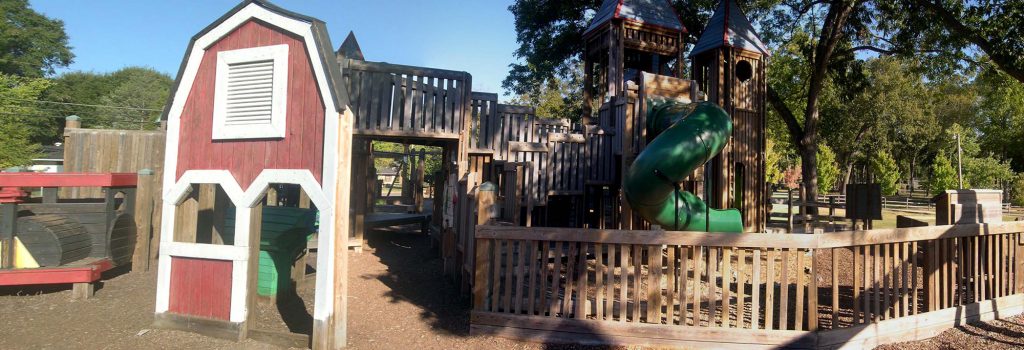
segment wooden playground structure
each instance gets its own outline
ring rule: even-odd
[[[63,284],[72,284],[74,299],[90,298],[102,273],[115,267],[129,265],[135,252],[137,235],[135,213],[137,174],[113,173],[2,173],[0,179],[0,237],[0,286]],[[102,189],[101,200],[70,200],[58,197],[58,190],[73,187]],[[36,200],[29,199],[29,194],[20,188],[42,188],[42,196]]]
[[[766,63],[769,53],[734,1],[722,1],[694,49],[684,53],[685,29],[667,2],[606,0],[584,35],[584,116],[577,122],[540,116],[530,107],[501,104],[496,93],[472,91],[472,76],[466,72],[366,61],[352,33],[334,53],[323,22],[258,0],[246,0],[196,35],[189,46],[166,113],[167,135],[163,173],[156,325],[234,339],[246,339],[253,330],[249,318],[263,274],[257,265],[262,249],[278,244],[267,239],[288,231],[304,238],[316,231],[310,247],[317,250],[312,348],[339,348],[345,345],[347,248],[360,249],[366,230],[381,226],[417,224],[437,242],[446,272],[472,300],[471,332],[538,341],[709,347],[853,348],[926,338],[965,321],[990,319],[1024,312],[1021,239],[1024,224],[993,221],[980,214],[952,225],[802,234],[765,233],[770,205],[764,179]],[[679,231],[653,223],[634,209],[624,190],[629,171],[659,135],[651,133],[654,115],[667,104],[686,105],[707,101],[729,118],[728,141],[673,186],[707,203],[707,210],[733,213],[742,229],[732,232]],[[411,172],[411,202],[401,213],[377,209],[380,189],[374,158],[393,156],[372,149],[374,141],[439,147],[440,171],[424,175],[422,156]],[[425,175],[433,178],[432,206],[426,210],[423,184]],[[318,212],[315,225],[298,225],[296,217]],[[949,205],[978,205],[967,200]]]

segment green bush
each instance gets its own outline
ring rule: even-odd
[[[819,145],[817,156],[818,189],[820,193],[826,193],[832,190],[837,182],[840,174],[840,170],[836,158],[834,151],[824,143]]]
[[[950,189],[958,189],[958,183],[956,171],[944,154],[939,153],[936,157],[932,165],[931,171],[931,175],[929,178],[929,184],[932,194],[936,195]]]
[[[1012,205],[1017,206],[1024,206],[1024,173],[1018,173],[1010,184],[1010,201]]]
[[[892,156],[887,152],[883,151],[872,158],[870,163],[872,171],[875,175],[876,182],[880,184],[883,195],[891,196],[896,194],[898,187],[898,183],[900,175],[898,167]]]

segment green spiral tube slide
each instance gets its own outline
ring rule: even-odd
[[[654,138],[637,157],[625,175],[623,188],[626,199],[635,211],[650,222],[666,229],[692,231],[725,232],[743,232],[743,226],[740,213],[737,209],[711,210],[706,203],[692,193],[679,190],[677,185],[695,170],[723,150],[732,132],[732,124],[730,118],[724,110],[709,102],[692,104],[668,100],[649,99],[648,104],[648,137]]]

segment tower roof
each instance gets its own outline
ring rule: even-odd
[[[700,53],[725,46],[737,48],[760,53],[767,56],[771,55],[766,46],[762,43],[753,27],[734,0],[721,0],[702,35],[690,53],[691,57]]]
[[[677,14],[667,0],[604,0],[584,34],[587,34],[614,19],[618,19],[677,31],[686,32],[686,30]]]
[[[337,54],[349,58],[359,60],[365,60],[363,54],[356,38],[354,32],[350,31],[348,35],[337,51]]]

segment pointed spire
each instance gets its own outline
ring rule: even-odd
[[[337,54],[343,57],[363,61],[361,60],[365,60],[360,47],[354,34],[351,30],[350,32],[342,44],[338,49]]]
[[[734,0],[721,0],[698,42],[691,51],[689,56],[694,56],[698,54],[725,46],[737,48],[760,53],[766,56],[772,55],[767,47],[762,43],[753,27]]]
[[[676,31],[687,32],[674,8],[665,0],[604,0],[598,10],[584,34],[588,33],[600,27],[611,20],[616,19],[654,26]]]

